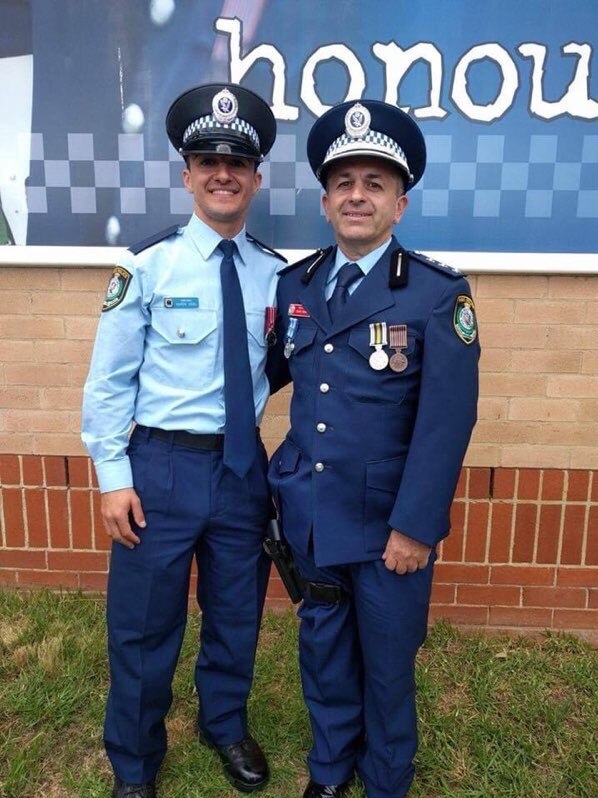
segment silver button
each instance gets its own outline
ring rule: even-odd
[[[321,422],[316,425],[317,432],[322,433],[326,431],[327,427],[327,425],[325,423]]]
[[[184,338],[186,335],[186,330],[183,328],[179,328],[181,327],[177,328],[177,336],[180,338]]]
[[[330,386],[326,383],[322,383],[319,388],[320,392],[325,393],[326,393],[330,390]]]
[[[317,462],[314,467],[317,473],[318,472],[322,472],[324,469],[324,464],[321,462]]]
[[[326,343],[324,346],[324,350],[326,353],[330,353],[333,352],[334,348],[334,345],[330,343]]]

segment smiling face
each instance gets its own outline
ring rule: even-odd
[[[195,205],[194,212],[203,221],[227,239],[234,237],[243,227],[251,199],[261,186],[261,174],[255,170],[255,161],[241,157],[212,154],[193,154],[188,156],[188,167],[182,171],[185,188],[193,195]]]
[[[355,157],[340,160],[329,167],[326,185],[326,193],[322,199],[326,217],[333,227],[337,242],[345,255],[349,258],[355,260],[374,250],[391,236],[393,225],[399,222],[408,204],[408,200],[404,193],[402,180],[395,168],[380,158]]]

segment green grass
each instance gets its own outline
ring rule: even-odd
[[[481,634],[464,634],[445,624],[436,624],[420,654],[418,668],[420,731],[418,775],[409,798],[597,798],[598,786],[598,652],[574,637],[549,634],[537,639],[487,637]],[[110,794],[111,773],[102,751],[101,726],[107,685],[103,603],[85,596],[0,592],[0,798],[99,798]],[[296,652],[297,624],[292,612],[265,616],[250,710],[251,729],[268,754],[273,777],[268,788],[259,794],[265,798],[294,798],[301,795],[307,778],[304,761],[310,742],[309,725],[300,694]],[[191,685],[199,623],[192,612],[174,687],[175,697],[168,721],[170,749],[161,772],[160,798],[239,798],[222,777],[217,755],[194,742],[196,699]],[[363,792],[356,784],[350,798],[362,798]]]

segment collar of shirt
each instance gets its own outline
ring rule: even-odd
[[[186,228],[195,246],[204,260],[207,261],[211,256],[221,257],[220,253],[216,251],[223,237],[211,227],[193,214]],[[248,256],[250,245],[246,237],[246,230],[244,226],[241,231],[232,239],[237,244],[238,252],[235,256],[235,262],[238,264],[246,265],[248,261]]]
[[[331,283],[335,282],[340,269],[346,262],[357,262],[365,277],[378,261],[390,243],[391,237],[383,244],[356,261],[353,261],[344,254],[338,245],[335,260],[330,270],[327,279],[326,284],[327,294]],[[352,288],[356,288],[361,278],[353,284]]]

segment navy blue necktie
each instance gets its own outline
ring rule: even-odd
[[[256,455],[256,430],[253,388],[249,356],[246,320],[243,298],[239,279],[233,258],[236,247],[235,241],[223,239],[218,245],[224,256],[221,263],[220,270],[223,304],[223,348],[225,412],[226,416],[223,463],[241,478],[245,476],[253,463]]]
[[[328,303],[331,320],[333,322],[337,319],[342,308],[347,302],[349,295],[348,289],[353,282],[360,277],[363,277],[363,272],[357,263],[347,262],[340,269],[337,276],[337,282]]]

